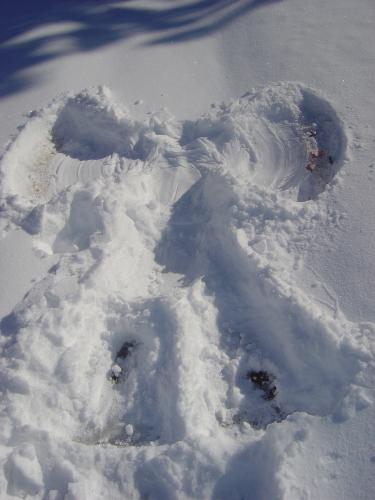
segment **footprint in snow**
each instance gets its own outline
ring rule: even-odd
[[[104,422],[95,428],[84,429],[78,439],[87,444],[106,444],[120,446],[141,446],[151,442],[161,444],[171,443],[183,438],[184,432],[183,418],[178,409],[179,392],[178,379],[178,370],[177,327],[174,313],[163,300],[157,299],[131,304],[112,303],[108,312],[106,342],[111,350],[113,363],[107,375],[107,383],[103,387],[103,399],[99,400],[98,406],[92,408],[92,414],[105,415]],[[109,404],[107,397],[110,390],[114,395]]]

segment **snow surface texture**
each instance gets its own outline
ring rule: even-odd
[[[315,418],[340,423],[370,404],[362,374],[374,353],[366,334],[374,325],[349,323],[339,310],[321,307],[298,288],[295,277],[318,224],[339,225],[341,214],[328,211],[326,201],[339,178],[346,156],[348,138],[339,116],[324,98],[300,84],[282,83],[251,91],[240,99],[215,107],[198,121],[179,122],[163,110],[136,122],[104,87],[61,96],[46,108],[32,112],[1,158],[1,226],[4,233],[17,225],[32,236],[38,255],[56,255],[57,263],[1,323],[1,386],[3,390],[1,421],[2,462],[0,488],[9,496],[61,499],[185,498],[248,499],[302,498],[304,494],[288,467],[288,460],[301,441],[308,440],[308,427]],[[249,372],[267,372],[276,389],[270,398],[250,380]],[[325,151],[312,173],[306,169],[311,152]]]

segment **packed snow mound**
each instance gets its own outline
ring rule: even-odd
[[[315,224],[337,225],[341,214],[328,213],[326,200],[334,177],[345,160],[346,139],[343,125],[331,105],[316,93],[298,84],[283,83],[258,90],[222,106],[194,122],[179,122],[163,110],[138,123],[101,88],[61,97],[40,111],[32,113],[1,159],[1,192],[4,221],[31,233],[38,255],[54,254],[57,262],[0,324],[2,357],[0,363],[4,401],[0,442],[6,454],[1,481],[8,495],[58,495],[76,499],[89,498],[225,498],[230,483],[241,473],[241,489],[246,477],[235,465],[244,453],[250,462],[269,457],[268,475],[258,478],[272,492],[277,492],[283,449],[302,437],[305,420],[327,417],[338,423],[369,404],[361,373],[373,355],[363,342],[362,325],[351,324],[337,308],[326,307],[305,294],[298,285],[294,272],[303,264],[303,249],[313,241]],[[310,170],[305,170],[312,153],[325,150]],[[87,493],[90,482],[98,486],[95,495]]]

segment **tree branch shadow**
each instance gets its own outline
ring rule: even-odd
[[[152,46],[170,43],[177,43],[202,38],[223,28],[250,11],[276,3],[283,0],[191,0],[180,4],[174,0],[166,1],[156,0],[148,7],[141,6],[137,0],[124,0],[119,4],[114,5],[108,1],[90,0],[50,0],[16,1],[6,0],[1,8],[0,27],[0,97],[20,92],[36,84],[38,79],[27,74],[27,70],[46,62],[73,53],[90,51],[107,46],[121,40],[131,39],[141,35],[146,35],[145,45]],[[43,29],[52,24],[62,27],[49,34]]]

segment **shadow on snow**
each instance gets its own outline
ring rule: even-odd
[[[38,78],[25,74],[26,70],[43,63],[71,53],[95,50],[113,43],[121,39],[129,39],[138,35],[149,35],[146,45],[153,45],[190,40],[203,37],[224,27],[247,12],[283,0],[191,0],[181,5],[174,0],[166,1],[154,0],[148,7],[140,6],[137,0],[125,0],[115,6],[106,1],[90,0],[53,0],[17,1],[5,0],[1,6],[0,27],[0,96],[16,93],[38,83]],[[43,33],[42,28],[52,24],[64,25],[64,23],[74,23],[71,27],[61,30],[55,28],[53,33]],[[34,32],[32,39],[30,32],[39,29],[40,33]]]

